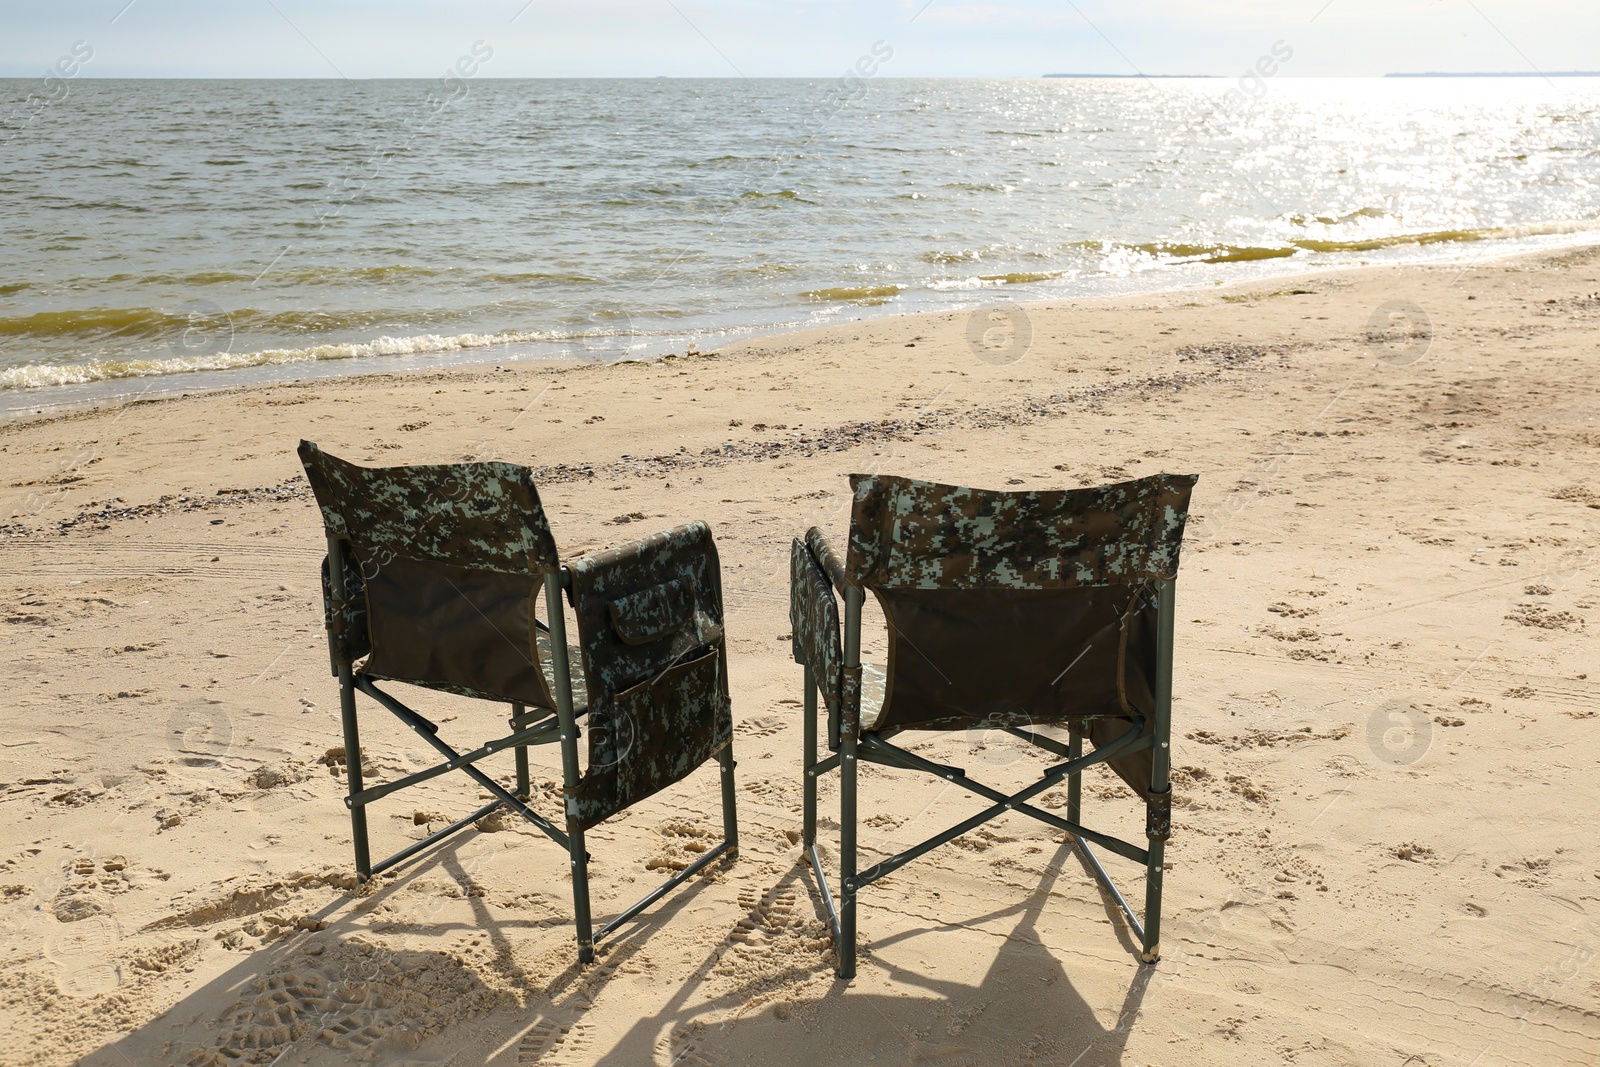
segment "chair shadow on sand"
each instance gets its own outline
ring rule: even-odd
[[[920,928],[877,939],[865,959],[913,995],[874,994],[848,985],[833,978],[831,953],[820,947],[814,960],[726,988],[726,968],[718,975],[721,991],[702,997],[717,964],[734,945],[733,930],[708,952],[663,1007],[635,1021],[609,1049],[586,1049],[585,1018],[615,976],[712,883],[703,877],[623,932],[592,966],[572,962],[544,980],[525,973],[511,950],[511,939],[545,938],[553,951],[567,952],[570,918],[496,919],[481,897],[466,893],[473,921],[431,921],[426,934],[458,942],[462,934],[482,935],[480,967],[495,970],[521,996],[489,987],[451,951],[388,948],[360,922],[426,874],[447,873],[461,886],[472,882],[453,842],[426,860],[361,896],[343,895],[308,918],[328,923],[323,934],[295,934],[256,950],[141,1028],[84,1056],[83,1067],[161,1064],[207,1067],[248,1063],[287,1065],[308,1062],[436,1063],[445,1044],[453,1053],[448,1062],[530,1065],[558,1060],[630,1067],[653,1063],[700,1067],[725,1063],[858,1063],[874,1053],[881,1062],[1001,1065],[1035,1060],[1089,1067],[1119,1063],[1153,969],[1140,966],[1110,1027],[1072,986],[1067,970],[1035,932],[1070,846],[1063,846],[1025,901],[959,922],[969,928],[1017,915],[983,980],[973,986],[939,979],[885,961],[884,950],[918,935],[939,937],[939,929]],[[761,895],[807,897],[808,869],[798,862]],[[1110,899],[1102,898],[1107,916],[1133,961],[1138,950]],[[828,983],[821,997],[782,998],[783,983],[815,985]],[[407,937],[416,938],[420,924],[407,920]],[[748,1014],[739,1014],[758,998],[770,998]]]
[[[725,1021],[755,998],[772,994],[776,978],[769,972],[752,983],[697,1002],[696,994],[727,945],[720,946],[660,1011],[641,1019],[609,1050],[592,1061],[610,1067],[655,1063],[702,1067],[733,1063],[858,1064],[871,1057],[885,1063],[931,1063],[988,1067],[1027,1062],[1072,1064],[1078,1067],[1119,1064],[1154,969],[1139,965],[1109,1028],[1075,989],[1061,960],[1041,941],[1036,928],[1062,864],[1074,850],[1065,844],[1047,867],[1046,876],[1023,902],[959,922],[966,929],[1017,915],[1017,924],[1005,935],[985,977],[976,986],[938,979],[886,961],[884,950],[918,936],[940,936],[940,929],[919,928],[877,939],[866,958],[897,985],[920,991],[913,995],[864,992],[832,977],[833,958],[824,949],[812,967],[796,967],[775,977],[800,982],[827,975],[832,985],[821,997],[787,1001],[777,997],[757,1012]],[[1140,949],[1114,904],[1101,890],[1102,906],[1132,964]],[[794,887],[816,903],[804,887],[810,869],[798,861],[763,897],[768,900]],[[1083,873],[1099,889],[1085,863]]]
[[[313,1062],[409,1062],[414,1049],[420,1062],[439,1062],[426,1045],[459,1042],[464,1032],[491,1051],[552,1002],[568,1003],[574,994],[596,987],[595,975],[609,976],[618,962],[643,942],[642,929],[654,927],[704,890],[705,878],[691,882],[679,899],[646,915],[598,964],[583,966],[574,957],[559,973],[543,978],[528,974],[511,950],[513,938],[563,956],[571,955],[572,917],[557,907],[539,918],[498,918],[474,891],[470,867],[458,854],[471,837],[446,843],[429,856],[358,893],[345,892],[304,918],[323,925],[318,933],[295,933],[265,944],[140,1028],[87,1054],[78,1062],[85,1067],[161,1064],[186,1067]],[[369,928],[366,920],[426,876],[443,873],[462,890],[440,906],[467,904],[472,920],[417,919],[410,900],[407,917],[397,923],[412,941],[425,937],[482,942],[476,967],[498,973],[504,987],[490,988],[460,958],[461,950],[395,949],[382,944],[386,930]],[[194,937],[209,939],[222,919],[191,928]],[[488,1016],[496,1016],[493,1033],[483,1031]]]

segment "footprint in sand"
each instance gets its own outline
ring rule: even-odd
[[[824,936],[821,925],[797,911],[797,892],[793,888],[785,887],[758,894],[751,888],[741,889],[738,901],[740,907],[747,910],[747,915],[738,922],[728,936],[735,959],[725,958],[718,970],[726,974],[736,970],[748,979],[755,977],[750,969],[752,962],[774,957],[778,963],[798,952],[811,951],[818,936]]]
[[[672,1033],[668,1049],[667,1062],[688,1067],[720,1067],[724,1060],[718,1055],[704,1047],[704,1033],[698,1028],[688,1028]]]
[[[553,1054],[561,1047],[570,1028],[546,1019],[534,1025],[523,1037],[518,1047],[517,1060],[518,1067],[531,1067],[536,1064],[547,1063],[546,1056]]]
[[[394,951],[361,940],[312,944],[316,951],[283,958],[287,969],[261,976],[238,989],[238,998],[211,1029],[211,1042],[187,1061],[189,1067],[238,1067],[240,1050],[250,1050],[245,1063],[273,1063],[295,1045],[328,1047],[346,1055],[339,1062],[394,1063],[426,1041],[456,1031],[463,1019],[476,1019],[510,1005],[505,994],[488,988],[468,966],[445,954]]]
[[[682,870],[710,848],[720,839],[719,833],[720,827],[709,825],[704,826],[682,819],[671,819],[654,829],[664,839],[662,852],[645,864],[647,870],[669,869]]]
[[[577,1023],[569,1028],[563,1027],[559,1044],[552,1047],[545,1060],[535,1062],[547,1063],[554,1067],[562,1067],[593,1062],[592,1057],[588,1054],[592,1039],[590,1027],[584,1023]]]
[[[773,735],[785,729],[787,725],[779,715],[764,715],[745,720],[736,727],[737,732],[752,737],[761,737]]]
[[[56,925],[44,938],[43,953],[58,969],[56,980],[61,991],[72,996],[84,997],[105,993],[117,988],[121,982],[121,971],[113,953],[121,938],[121,932],[114,919],[105,914],[93,914],[79,920]]]
[[[97,915],[109,914],[113,909],[113,898],[149,882],[165,880],[167,876],[158,870],[135,872],[132,865],[121,855],[100,858],[92,854],[74,857],[64,865],[62,879],[52,891],[41,887],[40,894],[50,900],[49,912],[59,923],[76,923]]]

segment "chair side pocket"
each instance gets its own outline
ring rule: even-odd
[[[584,830],[685,777],[724,747],[731,737],[731,706],[727,695],[721,645],[617,694],[604,713],[592,707],[588,726],[590,764],[575,793],[577,821]]]

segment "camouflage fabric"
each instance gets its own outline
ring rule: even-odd
[[[1105,486],[1063,491],[1001,492],[950,486],[891,476],[851,475],[854,503],[845,571],[851,581],[882,589],[1051,589],[1136,583],[1152,577],[1175,577],[1189,499],[1197,476],[1164,474]]]
[[[840,737],[859,735],[861,719],[861,703],[864,666],[846,668],[841,671],[841,706],[839,718],[839,729]]]
[[[365,588],[360,569],[348,551],[343,554],[345,600],[341,603],[335,601],[328,556],[324,558],[321,570],[325,627],[330,637],[330,649],[335,673],[339,666],[352,666],[371,651]]]
[[[795,538],[791,550],[791,589],[790,622],[796,661],[810,666],[826,705],[837,714],[840,693],[843,656],[840,638],[840,611],[832,587],[807,543]]]
[[[887,689],[887,673],[884,665],[870,662],[863,662],[860,686],[860,718],[862,730],[871,730],[877,726],[885,701]]]
[[[687,776],[727,744],[731,737],[731,706],[727,696],[725,657],[720,648],[713,648],[613,697],[606,714],[589,716],[590,762],[568,809],[584,830]]]
[[[805,540],[807,546],[828,580],[837,588],[842,587],[847,580],[844,565],[821,530],[813,526],[807,532]]]
[[[584,698],[586,682],[584,672],[581,651],[577,646],[569,646],[567,652],[569,676],[575,699],[575,714],[583,714],[586,702]],[[536,634],[536,644],[538,651],[540,669],[552,693],[555,691],[555,678],[553,660],[554,651],[549,633],[540,629]]]
[[[730,741],[732,723],[727,684],[719,562],[710,529],[698,521],[570,563],[570,597],[577,619],[588,697],[589,764],[581,783],[568,799],[569,818],[585,829],[684,777]]]
[[[559,565],[554,544],[528,470],[508,464],[363,468],[323,453],[314,443],[302,442],[299,453],[320,506],[328,535],[344,541],[346,601],[337,612],[324,565],[325,615],[336,669],[341,659],[367,677],[399,681],[481,699],[553,708],[547,677],[551,668],[534,652],[533,609],[545,573]]]
[[[364,567],[383,566],[389,559],[398,556],[505,573],[551,573],[560,568],[555,543],[528,468],[500,462],[382,468],[361,467],[325,454],[313,442],[301,441],[299,455],[320,508],[328,536],[349,538]]]

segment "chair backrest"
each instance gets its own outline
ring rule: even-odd
[[[885,702],[874,728],[905,727],[931,729],[1061,722],[1152,710],[1157,608],[1152,582],[1175,577],[1194,475],[1162,475],[1099,487],[1061,491],[1001,492],[950,486],[891,476],[853,475],[854,504],[844,575],[875,593],[884,609],[890,632]]]
[[[694,522],[569,563],[570,591],[584,664],[588,701],[589,763],[575,796],[577,821],[586,828],[686,776],[731,739],[731,708],[728,691],[719,560],[709,526]]]
[[[529,469],[499,462],[439,466],[361,467],[324,453],[314,443],[301,441],[299,454],[320,508],[328,537],[343,542],[346,597],[336,605],[324,565],[325,596],[336,658],[349,665],[365,654],[363,673],[483,698],[553,708],[554,703],[538,663],[532,619],[542,577],[560,568],[556,548]]]

